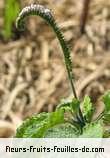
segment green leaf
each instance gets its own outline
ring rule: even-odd
[[[4,26],[3,35],[5,39],[9,39],[11,37],[12,33],[12,27],[15,20],[20,10],[20,2],[16,0],[6,0],[6,2],[4,14]]]
[[[83,134],[79,137],[82,138],[102,138],[103,136],[103,131],[102,122],[101,121],[97,121],[99,122],[90,123],[85,126],[83,130]]]
[[[105,113],[108,113],[110,110],[110,91],[108,91],[108,93],[107,91],[103,97],[103,101],[105,105]]]
[[[91,122],[94,111],[94,108],[91,102],[91,100],[89,96],[85,96],[84,101],[82,103],[83,113],[84,119],[85,117],[86,122]]]
[[[104,114],[103,117],[103,121],[106,125],[110,125],[110,110],[109,112]]]
[[[108,93],[107,91],[103,97],[103,100],[105,107],[104,106],[103,119],[104,123],[108,125],[109,123],[110,125],[110,91],[108,91]]]
[[[42,138],[44,135],[46,131],[47,130],[52,127],[58,124],[64,123],[64,111],[60,109],[61,110],[54,111],[56,112],[48,113],[43,113],[33,116],[25,121],[24,122],[17,130],[16,137],[19,138]]]
[[[80,102],[78,99],[74,98],[70,99],[63,99],[59,105],[58,104],[57,109],[64,109],[65,111],[69,111],[73,113],[73,114],[77,112],[79,108]]]
[[[78,136],[78,132],[76,128],[70,124],[68,123],[63,124],[57,125],[52,128],[49,129],[45,134],[45,138],[77,138]]]
[[[110,138],[110,129],[108,129],[104,131],[103,139],[104,138]]]

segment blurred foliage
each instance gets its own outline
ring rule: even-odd
[[[4,17],[4,23],[3,36],[5,40],[10,39],[8,38],[12,37],[12,28],[15,20],[20,10],[20,1],[18,0],[5,0],[5,4]]]

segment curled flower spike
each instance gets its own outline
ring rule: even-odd
[[[61,45],[63,51],[66,67],[68,75],[72,89],[73,93],[75,98],[77,98],[77,97],[74,86],[73,81],[72,63],[72,61],[70,55],[70,51],[68,46],[60,29],[56,23],[54,18],[50,10],[41,5],[31,4],[31,5],[24,8],[23,9],[19,15],[16,21],[16,27],[20,29],[21,30],[23,30],[25,25],[24,20],[27,16],[34,15],[36,15],[42,17],[52,28],[56,34],[57,37]]]
[[[25,25],[24,21],[27,16],[34,15],[40,16],[42,18],[49,24],[55,33],[59,41],[62,48],[65,61],[66,69],[67,69],[68,77],[70,82],[74,97],[77,98],[76,92],[74,86],[74,79],[72,69],[72,62],[70,54],[70,50],[65,40],[63,35],[54,18],[50,10],[50,9],[43,7],[45,6],[35,4],[31,4],[31,5],[24,8],[19,15],[16,21],[16,24],[17,28],[23,30]],[[82,121],[83,121],[83,117],[80,108],[79,110],[79,114]]]
[[[24,18],[30,15],[37,15],[41,17],[47,21],[50,21],[50,18],[52,21],[52,15],[50,10],[46,8],[43,8],[45,7],[41,5],[31,4],[31,5],[24,8],[23,9],[19,15],[16,21],[16,27],[20,29],[20,30],[24,30]]]

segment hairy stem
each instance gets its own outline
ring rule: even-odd
[[[75,98],[77,98],[76,92],[74,87],[73,80],[72,64],[72,60],[71,60],[69,47],[68,47],[63,35],[61,31],[55,21],[55,20],[52,15],[50,10],[45,8],[44,7],[40,5],[32,4],[33,5],[24,8],[19,15],[17,19],[17,20],[16,24],[17,28],[22,29],[24,28],[24,18],[31,15],[37,15],[41,17],[50,25],[51,25],[51,26],[56,34],[57,37],[61,45],[63,52],[65,60],[66,67],[68,75],[72,89],[73,93]]]
[[[77,96],[74,85],[74,78],[72,70],[72,62],[70,54],[70,51],[68,46],[60,29],[55,21],[55,20],[50,10],[41,5],[31,4],[31,5],[24,8],[19,15],[17,19],[16,24],[17,28],[22,29],[20,30],[24,29],[24,23],[25,25],[24,21],[25,17],[32,15],[37,15],[41,17],[51,26],[57,37],[59,41],[63,51],[65,62],[66,67],[68,75],[69,80],[70,82],[74,97],[77,98]],[[80,117],[82,120],[82,116],[83,118],[80,108],[79,110],[79,115],[81,115]]]

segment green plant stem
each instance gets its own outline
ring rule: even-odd
[[[59,41],[62,48],[65,61],[66,68],[67,70],[68,76],[70,83],[73,93],[74,97],[77,98],[77,95],[75,90],[73,77],[72,66],[72,59],[71,61],[70,51],[66,41],[65,40],[63,35],[54,18],[49,9],[45,8],[41,5],[40,5],[33,4],[29,6],[24,8],[19,15],[17,19],[16,26],[17,24],[17,28],[22,29],[24,28],[24,21],[25,17],[32,15],[37,15],[43,18],[51,27],[55,33]]]
[[[24,8],[19,15],[17,19],[16,24],[17,28],[22,29],[24,28],[24,21],[25,17],[32,15],[36,15],[42,17],[51,27],[55,33],[59,41],[62,48],[65,61],[66,68],[67,70],[68,76],[72,90],[74,96],[77,100],[77,96],[74,85],[74,78],[72,68],[72,62],[70,54],[70,50],[65,40],[63,35],[54,18],[53,15],[52,15],[50,10],[41,5],[40,5],[33,4],[29,6]],[[84,121],[84,120],[80,107],[79,108],[79,113],[80,119],[81,119],[83,123]]]
[[[102,111],[96,119],[95,121],[99,121],[104,115],[104,111]]]
[[[68,62],[66,61],[68,57],[67,54],[70,54],[70,51],[68,47],[66,42],[65,41],[63,37],[62,39],[63,36],[60,30],[57,25],[53,25],[55,26],[53,28],[58,38],[61,45],[62,49],[64,53],[65,61],[67,70],[68,76],[71,86],[73,94],[76,99],[78,99],[75,89],[74,84],[74,79],[72,70],[69,66],[68,68]],[[82,112],[80,108],[80,105],[79,108],[79,116],[76,117],[79,118],[78,121],[81,120],[81,122],[80,122],[82,125],[83,127],[85,124],[84,118]]]
[[[61,46],[64,53],[63,52],[64,55],[66,67],[68,75],[68,76],[72,90],[74,96],[77,100],[77,96],[76,91],[74,85],[74,79],[72,70],[72,66],[68,64],[68,63],[67,59],[70,58],[70,51],[64,38],[59,28],[56,24],[56,22],[54,26],[53,24],[54,33],[55,32],[59,41]],[[71,63],[71,58],[70,61]]]
[[[80,122],[83,128],[84,125],[85,127],[85,121],[81,110],[79,106],[79,112],[78,110],[81,122],[80,120]],[[77,115],[77,117],[78,117],[78,116]]]

